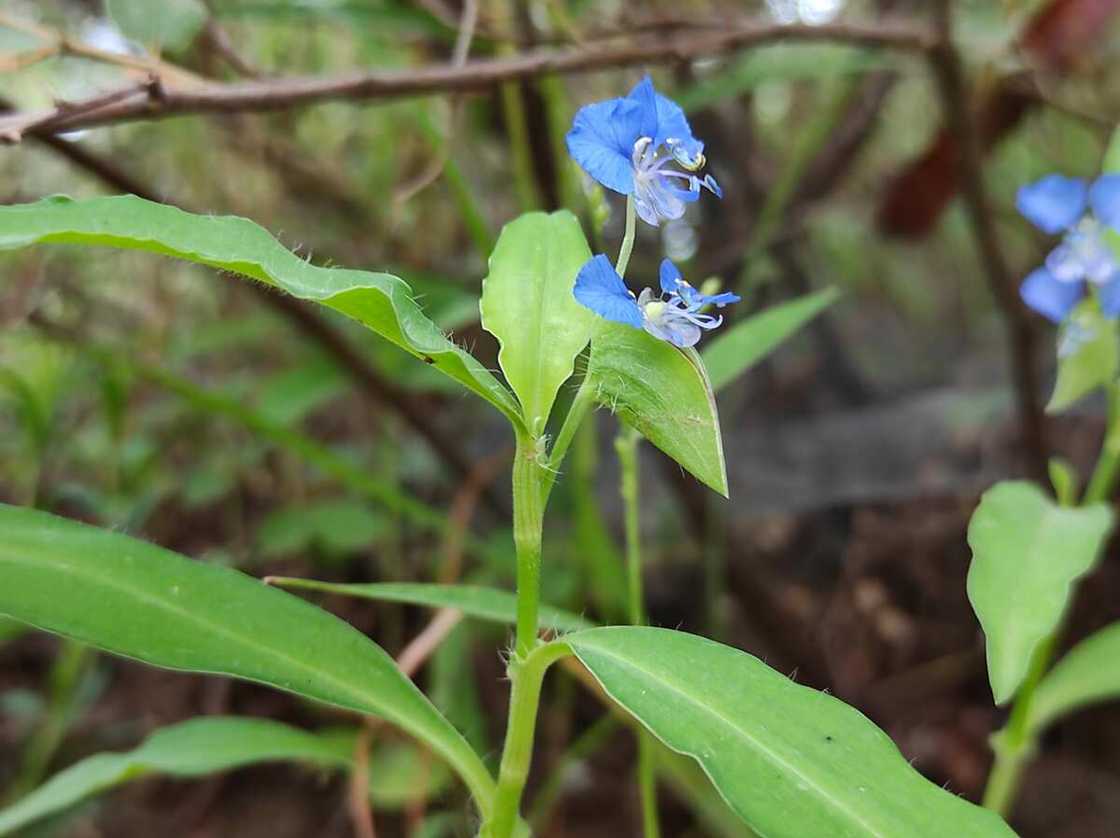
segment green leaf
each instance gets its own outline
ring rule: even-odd
[[[1058,342],[1058,373],[1054,391],[1047,408],[1050,413],[1063,410],[1090,393],[1114,379],[1120,366],[1120,331],[1115,320],[1105,319],[1095,299],[1089,298],[1078,305],[1064,324]]]
[[[1102,173],[1120,173],[1120,127],[1117,127],[1112,134],[1111,140],[1105,154],[1102,165]]]
[[[1086,638],[1069,651],[1039,684],[1030,703],[1027,725],[1031,731],[1038,733],[1058,718],[1090,704],[1120,698],[1120,622],[1116,622]]]
[[[1059,507],[1036,486],[1026,481],[1002,482],[985,492],[969,524],[968,539],[973,555],[967,582],[968,596],[985,634],[989,677],[997,705],[1011,700],[1026,674],[1030,661],[1040,644],[1055,631],[1065,609],[1074,582],[1091,569],[1112,526],[1112,511],[1103,504],[1077,508]]]
[[[213,716],[197,718],[156,731],[137,747],[129,752],[95,754],[63,770],[16,803],[0,812],[0,835],[6,835],[111,788],[155,774],[187,779],[265,762],[294,761],[324,768],[351,768],[356,731],[337,730],[316,734],[266,719]],[[396,743],[378,747],[371,756],[370,798],[377,806],[396,808],[420,795],[437,793],[448,777],[435,766],[425,766],[416,748]]]
[[[838,299],[839,291],[833,288],[827,288],[771,308],[753,316],[722,333],[705,347],[701,354],[714,392],[719,391],[772,351],[786,339]]]
[[[526,425],[535,436],[543,430],[560,387],[573,374],[574,360],[589,342],[597,320],[593,313],[574,299],[573,288],[578,269],[592,257],[576,216],[566,210],[550,214],[529,212],[504,227],[489,261],[489,273],[484,281],[480,306],[483,326],[500,341],[499,362],[522,407]]]
[[[727,497],[727,482],[719,420],[710,383],[699,355],[692,349],[679,349],[638,329],[604,321],[593,338],[587,376],[595,388],[596,399],[702,482]]]
[[[516,595],[506,591],[476,586],[417,583],[364,583],[350,584],[330,583],[291,577],[268,577],[269,583],[280,587],[305,589],[382,601],[398,602],[440,608],[448,607],[455,608],[472,617],[505,624],[514,624],[516,620]],[[540,611],[541,625],[560,631],[571,631],[589,628],[593,623],[575,614],[542,604]]]
[[[429,745],[461,774],[485,810],[492,792],[492,780],[473,751],[383,650],[343,621],[299,599],[228,568],[196,562],[138,540],[32,510],[0,505],[0,579],[0,613],[96,647],[165,668],[226,675],[264,684],[358,712],[382,716]]]
[[[609,695],[672,749],[696,759],[733,810],[761,835],[816,836],[901,836],[916,837],[1014,836],[998,815],[975,806],[923,778],[900,753],[888,737],[858,711],[824,693],[800,686],[746,653],[695,635],[655,628],[622,626],[592,629],[564,639]]]
[[[355,319],[410,354],[425,361],[491,403],[517,427],[521,426],[520,411],[512,395],[478,360],[452,342],[422,313],[405,282],[389,274],[314,266],[290,252],[258,225],[241,217],[196,215],[129,195],[76,201],[56,197],[29,204],[0,207],[0,251],[44,243],[100,245],[146,251],[171,256],[255,279],[302,299],[319,303]]]
[[[309,503],[299,503],[284,507],[270,514],[262,524],[257,536],[263,553],[268,557],[296,553],[317,545],[332,554],[346,554],[365,548],[387,533],[389,526],[384,517],[375,513],[368,504],[346,499],[332,499]]]
[[[161,47],[173,51],[180,51],[188,47],[204,26],[207,18],[207,10],[201,0],[162,0],[157,11],[153,8],[151,0],[106,0],[106,11],[127,38],[148,47]]]
[[[36,820],[63,810],[86,798],[126,782],[156,773],[180,777],[195,777],[260,762],[295,760],[325,767],[342,767],[350,763],[346,745],[340,738],[325,738],[271,720],[227,717],[204,717],[158,730],[131,752],[99,754],[85,759],[56,774],[33,792],[0,813],[0,835],[8,834]]]

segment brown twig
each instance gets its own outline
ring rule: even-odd
[[[27,114],[16,114],[0,121],[0,136],[25,136],[142,119],[154,119],[186,114],[277,111],[333,100],[385,101],[404,97],[484,90],[502,83],[551,74],[571,74],[653,63],[682,62],[699,57],[708,57],[780,40],[837,41],[869,47],[924,52],[936,43],[926,30],[895,22],[870,25],[839,23],[811,26],[751,22],[719,29],[702,30],[685,34],[661,33],[628,44],[559,50],[541,49],[512,57],[472,61],[459,68],[441,65],[397,71],[372,71],[332,77],[274,79],[223,84],[213,83],[189,89],[169,88],[159,101],[150,101],[148,96],[133,94],[107,108],[88,109],[79,101],[65,113],[59,111],[46,118],[39,114],[29,123]]]
[[[21,55],[32,53],[41,54],[39,59],[59,55],[68,55],[114,65],[126,70],[155,75],[177,84],[188,86],[202,83],[203,79],[188,70],[147,55],[135,55],[104,50],[54,29],[0,12],[0,27],[22,32],[43,41],[43,45]]]
[[[480,496],[512,460],[513,450],[511,446],[495,452],[477,463],[461,484],[453,499],[448,512],[449,526],[445,536],[442,550],[443,556],[438,573],[438,581],[450,585],[459,579],[462,566],[463,548],[466,536]]]
[[[353,751],[353,766],[348,787],[347,806],[356,838],[376,838],[376,829],[369,800],[369,788],[370,772],[369,768],[373,729],[371,724],[364,722],[360,727]]]
[[[445,539],[444,553],[445,557],[439,574],[441,582],[452,583],[458,579],[463,536],[468,527],[482,490],[491,482],[510,456],[510,451],[501,451],[478,463],[457,492],[450,512],[451,526]],[[358,838],[377,838],[367,797],[369,778],[369,749],[379,720],[366,716],[355,745],[354,767],[349,788],[348,805]],[[456,609],[446,608],[439,610],[425,628],[402,651],[397,658],[397,665],[405,675],[411,678],[461,620],[463,614]]]
[[[850,108],[832,132],[829,140],[812,161],[805,172],[791,202],[791,209],[795,212],[801,206],[823,196],[830,194],[849,171],[875,129],[882,109],[897,80],[897,75],[889,70],[868,74]]]
[[[1047,471],[1047,448],[1044,417],[1035,365],[1035,333],[1027,312],[1020,300],[999,243],[991,205],[984,182],[981,143],[973,115],[973,100],[965,82],[962,62],[952,40],[952,12],[950,0],[939,0],[934,6],[936,43],[929,53],[929,61],[940,90],[946,119],[958,142],[957,165],[964,207],[969,219],[989,288],[1002,314],[1007,330],[1011,366],[1023,442],[1029,470],[1035,478],[1045,480]]]
[[[376,729],[380,726],[381,720],[373,717],[365,717],[354,746],[354,766],[349,783],[348,807],[358,838],[376,838],[376,831],[368,799],[370,777],[369,770],[369,752]],[[462,612],[453,608],[441,608],[422,631],[408,643],[396,659],[398,667],[406,677],[412,678],[422,665],[436,650],[462,619]]]
[[[42,129],[48,129],[59,121],[74,113],[94,115],[106,108],[141,95],[147,101],[151,100],[156,89],[153,78],[142,84],[133,83],[127,87],[112,91],[76,102],[58,101],[53,108],[40,109],[34,112],[22,114],[18,125],[13,122],[9,125],[8,118],[0,119],[0,142],[11,144],[19,143],[25,134],[34,133]],[[50,134],[51,130],[46,130],[45,134]]]
[[[202,36],[213,50],[234,72],[242,77],[256,79],[263,78],[264,74],[248,61],[236,50],[228,33],[218,22],[215,18],[211,17],[207,22],[202,32]]]

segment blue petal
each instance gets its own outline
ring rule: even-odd
[[[634,144],[641,135],[641,108],[633,102],[623,99],[613,99],[581,107],[576,114],[572,128],[566,136],[568,150],[573,159],[590,175],[604,186],[622,194],[630,194],[634,188],[632,155]]]
[[[606,256],[600,253],[584,264],[578,273],[573,291],[574,296],[580,303],[606,319],[640,328],[643,324],[642,312],[633,296]]]
[[[1047,256],[1044,264],[1049,273],[1057,280],[1068,283],[1074,283],[1085,278],[1086,270],[1082,254],[1067,239],[1053,249]]]
[[[1091,187],[1089,193],[1089,203],[1097,219],[1116,230],[1120,232],[1120,174],[1115,173],[1102,175]]]
[[[657,120],[657,135],[654,139],[655,143],[663,143],[671,139],[676,140],[693,156],[697,155],[703,151],[703,143],[695,139],[688,121],[681,107],[665,96],[657,94],[656,98]]]
[[[1110,280],[1098,287],[1098,297],[1102,312],[1107,318],[1113,319],[1120,315],[1120,270]]]
[[[704,148],[703,143],[694,138],[688,121],[682,109],[670,99],[656,92],[651,80],[647,74],[630,92],[627,98],[640,102],[643,108],[643,136],[651,136],[653,148],[657,148],[671,139],[675,142],[672,151],[676,159],[688,168],[694,168],[699,160]]]
[[[1054,277],[1044,268],[1038,268],[1028,276],[1021,286],[1020,294],[1024,302],[1032,309],[1056,323],[1061,322],[1082,296],[1084,292],[1084,282],[1062,282]]]
[[[653,179],[639,179],[635,189],[635,209],[642,220],[653,226],[658,226],[662,220],[676,220],[685,214],[685,203],[697,200],[698,196],[677,187],[670,182],[668,178],[657,177]]]
[[[666,258],[662,262],[660,266],[660,286],[663,293],[668,294],[678,292],[682,278],[682,274],[672,261]]]
[[[1055,234],[1072,226],[1084,214],[1087,204],[1087,186],[1085,181],[1055,174],[1047,176],[1032,184],[1022,187],[1018,192],[1016,204],[1021,214],[1046,233]]]
[[[680,348],[685,348],[693,346],[699,342],[702,333],[699,327],[687,321],[667,321],[657,322],[647,319],[643,325],[646,332],[657,338],[668,342]]]
[[[704,300],[705,304],[711,304],[721,308],[726,305],[740,302],[742,297],[731,292],[721,292],[723,293],[705,297]]]
[[[658,96],[650,78],[647,74],[629,93],[625,99],[636,104],[639,109],[640,120],[639,124],[640,136],[651,138],[654,149],[660,144],[661,140],[657,139],[658,127],[658,111],[657,102]]]

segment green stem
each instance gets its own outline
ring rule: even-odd
[[[1031,709],[1037,687],[1049,668],[1063,628],[1060,624],[1053,633],[1040,645],[1033,658],[1026,677],[1017,694],[1006,727],[992,738],[995,759],[983,796],[983,805],[1006,817],[1010,812],[1017,794],[1022,772],[1036,749],[1037,731],[1030,726]],[[1108,386],[1108,425],[1098,460],[1082,501],[1082,505],[1107,502],[1114,490],[1120,464],[1120,385],[1113,383]]]
[[[616,265],[616,271],[620,277],[624,278],[632,252],[636,234],[636,213],[633,196],[627,196],[625,230]]]
[[[640,435],[630,427],[623,427],[616,438],[615,445],[620,467],[620,492],[624,506],[624,524],[628,586],[628,617],[632,625],[641,625],[644,621],[641,557],[639,526],[638,461],[637,454]]]
[[[620,467],[620,492],[624,507],[624,524],[626,548],[628,611],[631,624],[638,625],[645,623],[640,536],[640,510],[638,453],[641,436],[636,430],[624,426],[616,437],[615,445]],[[658,814],[653,744],[647,731],[639,730],[637,734],[638,756],[637,776],[641,805],[644,838],[660,838],[660,827]]]
[[[1027,749],[1003,750],[998,735],[992,738],[996,756],[983,796],[982,805],[1006,818],[1009,813],[1015,797],[1022,772],[1030,753]]]
[[[513,531],[517,557],[517,613],[515,659],[524,659],[538,643],[538,617],[540,594],[540,564],[541,558],[544,502],[542,483],[545,472],[539,461],[543,456],[537,440],[525,434],[519,434],[513,468]]]
[[[519,81],[508,81],[499,86],[503,117],[509,141],[515,190],[523,211],[530,211],[541,207],[540,195],[533,167],[532,147],[530,141],[529,126]],[[496,29],[512,36],[518,6],[515,0],[497,0],[490,9]],[[517,49],[508,41],[499,46],[498,53],[504,57],[514,57]]]
[[[459,165],[446,147],[448,139],[433,123],[428,113],[424,110],[416,123],[436,154],[444,155],[443,177],[466,229],[479,255],[484,258],[493,250],[494,237],[478,200],[476,192],[468,182]]]
[[[1108,424],[1100,455],[1084,496],[1083,504],[1106,502],[1114,489],[1120,461],[1120,384],[1113,382],[1108,387]]]
[[[638,736],[638,777],[644,838],[659,838],[661,834],[657,802],[655,757],[654,744],[648,732],[641,730]]]
[[[1056,633],[1039,646],[1032,660],[1031,665],[1017,695],[1006,727],[992,738],[995,760],[983,797],[983,805],[1007,817],[1014,801],[1022,771],[1035,749],[1035,732],[1029,726],[1030,710],[1036,688],[1044,676],[1052,659],[1056,644]]]
[[[65,639],[50,672],[51,695],[48,708],[43,721],[27,743],[21,767],[7,794],[8,802],[17,800],[37,787],[46,773],[51,761],[63,739],[79,705],[81,683],[95,654],[90,648],[73,640]]]
[[[595,388],[585,376],[573,399],[550,452],[548,464],[542,479],[542,501],[546,504],[566,454],[578,430],[587,414],[594,405]]]
[[[484,823],[480,835],[484,838],[511,838],[517,825],[520,802],[530,765],[537,714],[543,677],[549,666],[557,660],[572,653],[566,643],[554,641],[538,646],[525,657],[513,656],[506,671],[511,682],[511,697],[506,739],[500,765],[498,782],[491,813]]]
[[[542,483],[546,470],[542,468],[543,448],[540,440],[519,432],[513,468],[514,537],[517,554],[517,620],[515,648],[506,670],[511,684],[511,694],[507,733],[492,807],[485,817],[481,834],[487,838],[510,838],[518,822],[520,801],[529,768],[542,680],[549,664],[571,652],[565,643],[554,642],[541,645],[537,637],[540,590],[540,566],[545,498]]]
[[[582,198],[576,167],[568,154],[565,138],[571,122],[572,106],[568,99],[566,86],[559,76],[550,73],[539,78],[537,88],[546,109],[553,158],[556,162],[556,182],[562,205],[575,211]]]

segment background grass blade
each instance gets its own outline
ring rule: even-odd
[[[904,758],[887,736],[858,711],[826,694],[798,685],[746,653],[698,636],[657,628],[621,626],[591,629],[564,639],[612,698],[634,716],[670,748],[696,758],[733,810],[762,836],[863,836],[925,838],[1015,835],[997,815],[973,805],[923,778]]]
[[[158,730],[129,752],[96,754],[61,771],[30,794],[0,812],[0,835],[8,835],[39,819],[64,811],[82,800],[129,782],[155,774],[181,778],[191,778],[265,762],[294,761],[316,768],[351,768],[356,732],[352,729],[337,729],[315,734],[268,719],[217,716],[197,718]],[[437,791],[449,777],[408,758],[416,753],[391,744],[377,747],[371,757],[374,770],[370,780],[370,799],[376,804],[389,809],[400,805],[402,790],[412,794]],[[420,782],[421,788],[402,789],[398,780],[417,782],[417,767],[430,776]]]
[[[717,335],[701,352],[713,391],[719,391],[768,354],[778,345],[832,304],[841,295],[835,288],[826,288],[761,312]]]
[[[462,611],[465,615],[494,622],[513,625],[516,621],[516,596],[511,592],[478,586],[417,583],[365,583],[349,584],[331,583],[291,577],[268,577],[268,583],[281,587],[313,590],[380,601],[389,601],[440,608],[451,607]],[[542,604],[540,611],[541,626],[561,631],[574,631],[589,628],[594,624],[576,614]]]
[[[318,608],[228,568],[196,562],[141,541],[29,509],[0,505],[0,613],[115,653],[167,668],[227,675],[264,684],[358,712],[382,716],[427,744],[461,775],[485,811],[492,792],[492,779],[475,753],[382,649],[349,625]]]
[[[228,717],[204,717],[158,730],[131,752],[100,754],[87,758],[58,773],[29,795],[0,812],[0,835],[6,835],[36,820],[63,810],[88,797],[125,782],[156,773],[180,777],[195,777],[265,761],[294,760],[323,767],[344,767],[349,764],[353,745],[352,738],[344,735],[320,736],[272,720]]]

